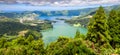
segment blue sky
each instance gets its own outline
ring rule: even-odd
[[[109,6],[113,5],[120,4],[120,0],[0,0],[0,11],[26,11],[41,10],[68,10],[79,9],[84,8],[97,7],[101,5],[104,6]]]

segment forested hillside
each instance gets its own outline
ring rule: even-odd
[[[53,27],[52,26],[52,25],[50,21],[45,21],[35,20],[29,21],[31,20],[26,20],[21,23],[20,20],[21,19],[15,19],[4,17],[0,17],[0,35],[5,35],[3,34],[12,35],[18,35],[19,33],[20,32],[26,30],[31,30],[39,32],[42,30],[48,29]],[[41,22],[42,22],[42,23],[41,24]]]
[[[66,19],[65,22],[71,24],[71,25],[79,23],[80,24],[84,27],[87,27],[90,19],[90,17],[91,19],[96,12],[96,10],[95,7],[93,11],[92,9],[91,11],[86,13],[86,14],[79,16],[74,17],[74,15],[72,19]],[[108,16],[110,11],[113,9],[119,11],[120,11],[120,5],[116,5],[112,6],[104,7],[104,8],[106,15],[107,16]]]

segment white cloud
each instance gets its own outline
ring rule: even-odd
[[[101,4],[120,4],[120,0],[0,0],[0,3],[25,3],[33,5],[45,5],[58,6],[77,6],[88,5]]]
[[[54,2],[55,5],[58,5],[60,3],[58,2]]]

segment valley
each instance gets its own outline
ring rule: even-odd
[[[24,4],[20,6],[19,5],[21,4],[8,4],[13,8],[11,9],[1,10],[0,13],[0,55],[119,55],[120,53],[120,29],[120,6],[119,4],[115,5],[99,6],[94,5],[92,8],[92,5],[85,8],[76,9],[73,5],[73,7],[63,6],[63,8],[60,8],[52,6],[52,7],[45,6],[41,6],[38,8],[40,6],[32,5]],[[17,10],[12,9],[14,8],[12,6],[18,7],[22,7],[22,9]],[[29,9],[31,7],[37,8],[36,9],[33,10]],[[47,7],[52,9],[44,10]],[[31,6],[27,8],[25,8],[27,6]],[[22,10],[24,8],[25,9],[24,11]],[[54,3],[58,4],[57,2]],[[44,8],[43,9],[43,10],[40,9]],[[0,2],[1,4],[1,0]]]

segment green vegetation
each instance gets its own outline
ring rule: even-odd
[[[0,55],[30,55],[35,54],[40,55],[44,54],[44,48],[43,41],[41,39],[35,40],[34,41],[33,36],[29,36],[28,38],[20,37],[19,37],[15,39],[10,41],[5,39],[6,38],[1,38],[0,43],[1,44],[0,47]]]
[[[86,36],[82,35],[79,31],[76,31],[76,34],[74,38],[68,38],[63,36],[58,38],[58,40],[54,42],[53,42],[46,47],[44,47],[44,44],[41,38],[41,34],[39,34],[38,32],[31,30],[33,31],[23,31],[27,33],[24,33],[24,35],[20,35],[16,38],[12,39],[10,39],[3,37],[6,35],[1,36],[0,39],[0,55],[119,55],[120,53],[120,29],[119,31],[120,27],[119,28],[120,20],[120,12],[116,11],[117,10],[112,10],[109,14],[109,16],[107,16],[105,12],[103,7],[99,7],[99,8],[96,12],[94,16],[90,19],[90,21],[88,25],[88,32]]]
[[[109,40],[110,42],[112,38],[111,38],[109,34],[108,36],[108,28],[106,27],[108,27],[106,22],[107,20],[107,18],[104,11],[103,7],[99,7],[99,8],[96,12],[96,13],[93,17],[93,19],[92,17],[88,26],[88,28],[87,39],[91,41],[98,49],[97,50],[98,52],[103,50],[101,49],[104,48],[109,48],[107,49],[111,48],[109,44]]]
[[[115,54],[115,53],[119,54],[118,50],[119,52],[119,45],[120,47],[119,43],[120,45],[119,38],[119,34],[116,33],[119,33],[119,19],[120,17],[118,16],[119,14],[120,13],[113,10],[110,12],[109,17],[107,17],[103,8],[104,7],[99,7],[99,8],[96,12],[96,14],[92,17],[94,18],[91,18],[89,23],[88,28],[87,38],[85,38],[93,43],[92,45],[93,45],[96,52],[96,53],[100,53],[104,55],[105,54],[110,55],[111,54]]]
[[[65,22],[71,24],[71,25],[78,24],[78,23],[82,25],[80,26],[87,27],[88,23],[90,18],[86,18],[80,19],[80,17],[77,17],[77,19],[73,18],[69,20],[65,20]]]
[[[108,30],[109,28],[109,34],[112,38],[111,42],[109,43],[111,44],[113,48],[120,48],[120,44],[119,46],[120,42],[120,33],[119,35],[120,31],[120,15],[119,17],[120,13],[120,12],[115,10],[112,10],[109,15],[109,18],[107,23],[109,27]]]
[[[89,23],[91,17],[92,18],[96,12],[96,9],[98,8],[95,8],[89,11],[90,12],[85,12],[85,14],[83,13],[79,14],[81,15],[76,17],[76,15],[74,18],[74,15],[72,19],[65,20],[65,22],[72,25],[75,24],[79,23],[83,26],[81,27],[87,27]],[[110,6],[104,7],[104,12],[105,12],[107,16],[109,16],[109,12],[113,9],[118,10],[120,11],[120,6],[118,5],[113,5],[115,6]]]
[[[5,35],[3,34],[12,35],[18,35],[20,31],[29,30],[31,30],[35,31],[40,32],[40,30],[49,29],[47,28],[52,28],[52,26],[51,22],[47,21],[44,21],[44,23],[34,23],[39,21],[33,20],[33,22],[29,21],[29,22],[20,23],[19,20],[20,19],[13,19],[4,17],[0,17],[0,35]]]
[[[96,12],[96,13],[90,21],[88,28],[87,39],[88,39],[94,43],[98,43],[98,46],[104,45],[104,43],[111,40],[111,38],[108,34],[107,26],[106,21],[107,18],[106,17],[103,7],[100,7]]]
[[[57,41],[57,42],[52,43],[48,46],[46,50],[47,50],[47,55],[95,55],[95,54],[92,50],[91,48],[87,48],[87,45],[83,43],[85,43],[83,39],[79,38],[73,39],[62,37],[60,37]]]
[[[90,47],[89,49],[87,44],[83,44],[87,42],[85,40],[80,37],[75,38],[75,39],[63,37],[60,37],[57,41],[52,43],[45,48],[44,49],[44,44],[41,38],[34,38],[34,35],[36,35],[36,34],[32,35],[34,34],[29,34],[28,36],[18,36],[17,38],[10,40],[4,37],[1,37],[0,40],[0,45],[1,43],[0,48],[0,55],[35,55],[33,54],[38,55],[95,55],[95,53]],[[80,32],[76,32],[76,37],[79,33]]]
[[[0,22],[0,35],[7,33],[9,36],[10,34],[13,35],[18,34],[16,33],[22,30],[25,30],[26,28],[26,26],[20,23],[16,22]]]

